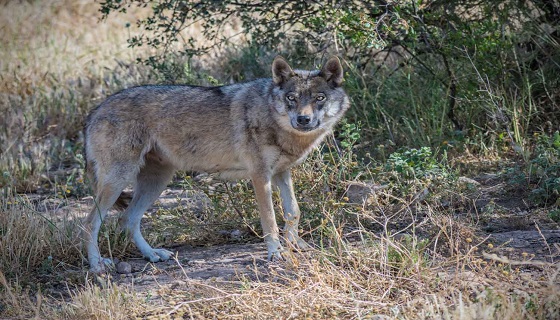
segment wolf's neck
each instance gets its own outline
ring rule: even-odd
[[[328,130],[320,129],[312,134],[300,135],[288,132],[284,132],[284,134],[279,137],[278,143],[284,152],[295,157],[299,158],[305,156],[315,147],[322,141]]]

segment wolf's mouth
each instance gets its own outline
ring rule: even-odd
[[[312,131],[316,129],[320,126],[320,121],[316,121],[318,122],[314,124],[304,125],[298,125],[294,126],[295,129],[302,132],[307,132]]]

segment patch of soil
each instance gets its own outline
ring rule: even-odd
[[[511,259],[524,260],[532,259],[547,262],[557,262],[560,255],[560,226],[547,217],[546,210],[535,206],[527,198],[528,191],[506,189],[506,184],[498,175],[479,175],[471,179],[478,183],[470,196],[474,200],[471,208],[466,208],[465,217],[469,216],[479,237],[492,245],[483,249]],[[266,247],[262,240],[254,238],[239,240],[232,236],[226,243],[201,246],[182,245],[166,249],[177,252],[176,259],[158,263],[150,263],[139,257],[129,258],[124,261],[130,265],[130,273],[122,274],[113,271],[112,276],[118,283],[129,284],[138,292],[145,292],[151,290],[156,286],[169,285],[188,279],[205,281],[209,280],[226,282],[237,281],[244,278],[248,281],[264,280],[269,277],[271,268],[282,268],[281,264],[276,264],[266,261]],[[196,215],[203,215],[212,205],[205,194],[171,188],[165,191],[148,214],[152,214],[160,209],[168,209],[180,206]],[[41,205],[44,210],[59,216],[61,212],[76,211],[86,214],[90,210],[92,199],[86,198],[79,201],[62,202],[49,200]],[[248,243],[257,239],[259,243]],[[471,218],[476,215],[476,219]]]
[[[544,208],[539,208],[531,201],[530,190],[519,188],[514,188],[504,180],[508,178],[492,174],[483,174],[473,178],[480,184],[474,194],[475,200],[473,209],[479,216],[479,236],[487,237],[490,242],[498,246],[497,251],[510,257],[521,258],[531,257],[536,260],[551,262],[557,261],[560,254],[560,225],[548,217],[548,210]]]
[[[208,247],[201,247],[183,246],[169,249],[177,252],[176,259],[165,262],[153,263],[148,262],[141,258],[127,259],[132,268],[132,273],[120,276],[120,283],[133,283],[136,289],[141,291],[153,288],[155,284],[167,284],[187,279],[199,280],[234,281],[242,277],[250,281],[265,280],[268,275],[268,269],[271,265],[266,259],[266,247],[263,242],[256,244],[227,244]]]

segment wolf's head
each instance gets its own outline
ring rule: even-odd
[[[342,116],[349,106],[349,100],[341,86],[343,79],[343,69],[338,58],[334,55],[325,64],[322,69],[313,71],[293,70],[282,57],[277,57],[272,64],[273,96],[273,105],[276,111],[275,117],[279,125],[289,131],[302,135],[312,133],[319,129],[329,130]]]

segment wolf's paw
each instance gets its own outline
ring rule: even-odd
[[[114,267],[114,263],[112,259],[108,258],[100,258],[100,260],[90,262],[90,272],[93,273],[98,274],[107,272],[109,269]]]
[[[173,255],[174,257],[174,253],[165,249],[159,248],[161,249],[152,249],[150,253],[144,256],[145,259],[151,262],[168,261]]]
[[[284,257],[282,255],[281,251],[272,251],[274,252],[269,251],[268,253],[267,260],[272,262],[277,261],[283,261],[284,259]]]
[[[267,257],[268,261],[280,261],[284,260],[282,253],[284,249],[278,240],[274,240],[267,243],[268,254]]]
[[[288,236],[287,240],[290,246],[292,246],[294,249],[302,251],[307,251],[313,248],[312,247],[312,246],[298,236]]]

